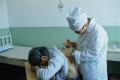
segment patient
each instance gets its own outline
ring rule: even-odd
[[[66,57],[68,62],[68,72],[67,77],[68,79],[78,75],[78,70],[77,70],[75,62],[72,55],[72,50],[71,50],[67,48],[61,48],[61,50],[63,53],[63,55],[64,53]]]
[[[56,46],[53,46],[48,48],[46,47],[38,47],[32,48],[29,52],[28,59],[29,63],[32,67],[32,71],[33,69],[36,73],[37,78],[41,80],[80,80],[78,74],[75,64],[73,57],[72,59],[72,54],[68,54],[70,55],[67,54],[72,52],[66,49],[67,48],[62,48],[60,52],[59,48],[58,50]]]

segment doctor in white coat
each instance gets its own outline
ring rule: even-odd
[[[96,23],[94,18],[87,18],[86,13],[86,11],[81,8],[77,7],[74,8],[69,10],[66,16],[66,18],[68,22],[70,29],[73,30],[77,35],[78,33],[78,40],[75,42],[73,42],[67,39],[67,41],[63,44],[68,48],[72,47],[74,50],[73,57],[74,55],[77,64],[80,71],[83,76],[83,80],[108,80],[107,75],[107,51],[108,37],[106,32],[102,26],[97,23]]]

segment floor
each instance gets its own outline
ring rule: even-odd
[[[0,63],[0,80],[26,80],[26,76],[25,69],[26,68],[22,67],[11,65]]]

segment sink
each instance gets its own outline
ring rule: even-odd
[[[108,45],[107,52],[120,52],[120,48],[116,48],[118,47],[114,48],[109,46]]]

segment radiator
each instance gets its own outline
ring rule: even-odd
[[[2,52],[7,50],[13,48],[12,41],[11,33],[8,34],[8,35],[0,37],[0,52]]]

